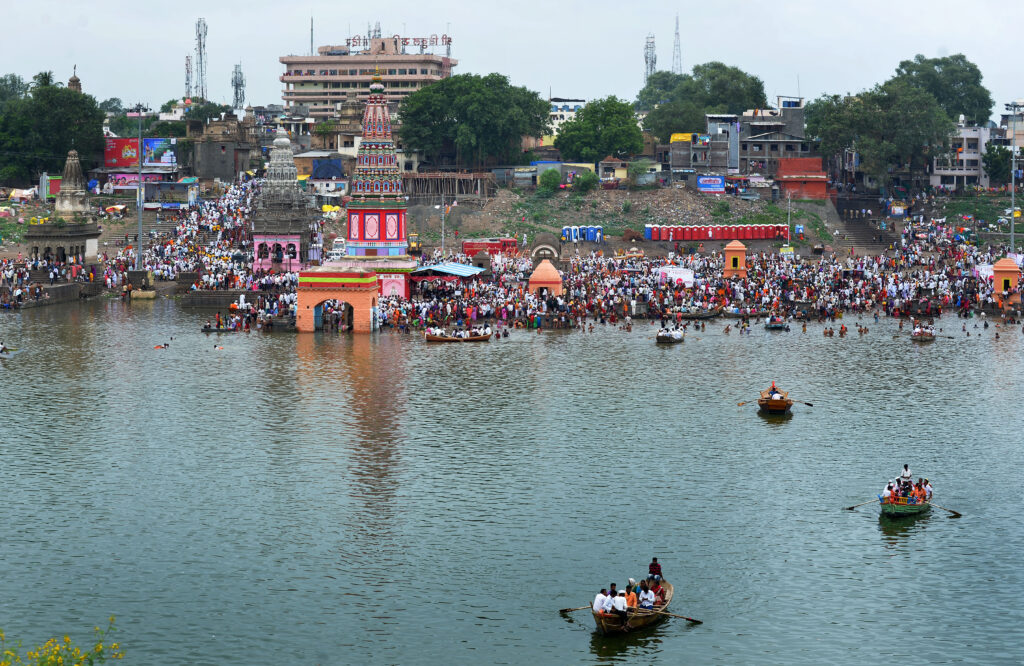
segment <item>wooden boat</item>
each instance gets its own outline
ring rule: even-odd
[[[780,317],[771,317],[764,325],[766,330],[780,330],[789,331],[790,327],[786,321]]]
[[[660,335],[656,335],[656,344],[674,344],[681,343],[685,340],[685,335],[681,337],[677,338],[670,335],[662,335],[658,334]]]
[[[724,306],[719,306],[710,310],[701,310],[690,312],[683,312],[679,314],[682,319],[693,320],[710,319],[719,316],[722,312]]]
[[[879,496],[880,507],[882,516],[891,517],[903,517],[919,515],[929,511],[931,506],[929,502],[918,502],[912,498],[897,498],[895,503],[886,502]]]
[[[443,342],[447,343],[454,342],[485,342],[489,341],[493,334],[480,335],[476,336],[471,336],[464,338],[460,338],[452,336],[439,336],[424,333],[424,337],[427,342]]]
[[[768,315],[768,311],[758,311],[754,312],[744,313],[726,312],[721,315],[726,318],[736,319],[751,318],[757,319]]]
[[[920,343],[933,342],[936,338],[935,334],[924,331],[918,333],[914,332],[911,333],[911,341]]]
[[[601,613],[591,610],[598,630],[605,634],[624,633],[651,626],[661,621],[667,616],[655,611],[666,611],[672,599],[674,592],[672,584],[662,580],[661,582],[666,594],[664,604],[658,605],[653,609],[638,609],[630,613],[625,621],[618,615]]]
[[[244,330],[241,328],[219,328],[208,326],[204,326],[201,328],[201,332],[209,334],[210,333],[214,333],[221,334],[242,332]]]
[[[789,413],[794,401],[788,398],[788,392],[776,389],[775,392],[783,397],[779,399],[772,397],[772,389],[760,391],[761,396],[757,401],[760,411],[767,414],[775,414],[779,415]]]

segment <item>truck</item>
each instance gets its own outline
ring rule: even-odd
[[[415,232],[408,233],[408,253],[411,255],[415,255],[422,254],[423,248],[421,240],[420,242],[419,234]]]

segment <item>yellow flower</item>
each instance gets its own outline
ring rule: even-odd
[[[65,635],[64,638],[64,642],[65,644],[70,643],[70,639],[69,636]]]

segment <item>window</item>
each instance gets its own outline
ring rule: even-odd
[[[348,71],[349,75],[357,75],[358,70],[356,69],[349,69]]]
[[[978,149],[978,141],[968,141],[967,144],[967,148],[968,150],[977,151]]]
[[[407,73],[407,69],[398,69],[398,75],[406,75]]]
[[[743,143],[741,148],[743,151],[747,151],[748,147],[746,143]]]
[[[777,152],[778,150],[778,144],[770,144],[770,151],[773,152]]]
[[[754,144],[752,147],[752,152],[762,152],[762,146],[759,144]]]
[[[785,149],[788,152],[793,152],[794,150],[794,145],[792,144],[786,144]]]
[[[424,68],[422,68],[418,71],[422,75],[426,75],[428,72],[428,70]]]
[[[972,160],[967,160],[967,166],[970,167],[978,167],[979,165],[979,161],[975,159],[970,159]]]
[[[396,69],[388,69],[387,71],[388,75],[396,75],[397,71]]]
[[[334,69],[330,70],[329,69],[329,74],[333,76],[339,75],[338,74],[338,70]]]
[[[801,152],[807,152],[809,151],[809,147],[806,143],[802,143],[801,146]]]

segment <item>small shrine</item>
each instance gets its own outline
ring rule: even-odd
[[[724,247],[724,263],[723,277],[727,279],[733,277],[747,278],[747,272],[745,256],[747,247],[738,240],[733,240]]]
[[[312,236],[319,233],[319,216],[310,199],[300,188],[290,140],[284,130],[279,128],[274,140],[267,169],[267,178],[261,191],[253,221],[254,270],[293,271],[306,267],[309,263]]]
[[[77,151],[69,150],[63,170],[60,189],[56,195],[55,210],[49,222],[28,227],[23,237],[23,243],[29,246],[28,256],[33,259],[44,259],[61,263],[84,263],[97,258],[98,242],[101,232],[92,217],[88,194]]]

